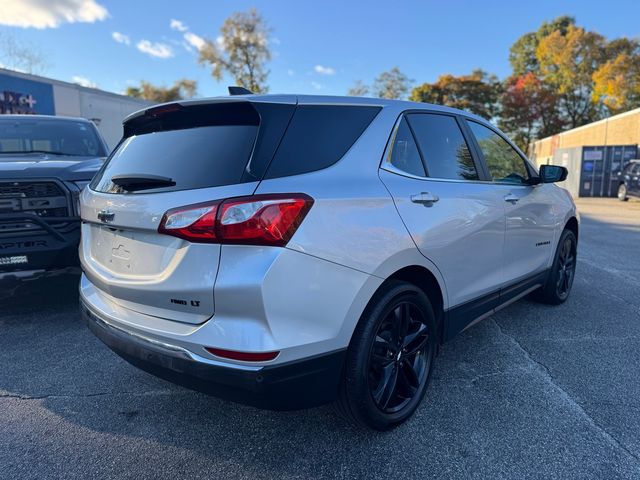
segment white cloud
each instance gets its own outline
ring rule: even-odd
[[[198,50],[200,50],[204,47],[206,43],[205,39],[191,32],[188,32],[184,34],[184,38],[188,44],[192,46]]]
[[[107,9],[95,0],[3,0],[1,5],[0,24],[26,28],[30,27],[40,29],[57,27],[64,23],[70,23],[81,22],[92,23],[106,19],[109,15]]]
[[[295,74],[295,73],[292,69],[288,69],[287,72],[288,75],[290,76],[294,76]]]
[[[314,71],[319,74],[324,75],[334,75],[335,73],[335,69],[331,67],[321,65],[317,65],[314,67]]]
[[[321,90],[325,87],[323,85],[317,82],[313,81],[312,80],[311,85],[315,90]]]
[[[94,88],[98,88],[98,85],[87,78],[80,76],[76,75],[71,77],[72,82],[80,85],[84,87]]]
[[[170,24],[170,28],[174,30],[182,32],[187,32],[188,28],[182,21],[174,19],[171,19]]]
[[[183,33],[183,39],[182,46],[189,52],[193,52],[195,48],[195,50],[200,51],[206,44],[206,40],[202,37],[190,31],[189,27],[183,22],[179,20],[175,19],[171,19],[170,24],[170,29],[178,31]]]
[[[112,37],[116,42],[121,43],[126,45],[130,45],[130,37],[122,33],[115,31],[113,32],[112,33]]]
[[[174,56],[173,49],[168,45],[162,43],[156,42],[152,42],[148,40],[140,40],[136,45],[137,49],[142,52],[147,54],[153,57],[164,59],[170,58]]]

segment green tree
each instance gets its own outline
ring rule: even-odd
[[[210,66],[212,75],[218,82],[222,79],[225,72],[229,74],[234,78],[237,85],[248,89],[255,93],[264,93],[268,91],[266,83],[269,72],[266,68],[266,64],[271,58],[269,43],[270,29],[255,8],[247,12],[236,12],[226,19],[221,28],[219,40],[215,42],[207,39],[199,52],[199,63]]]
[[[12,36],[4,32],[0,32],[0,63],[6,68],[31,74],[44,74],[49,68],[48,56],[35,46],[22,41],[18,41]]]
[[[128,87],[125,93],[126,95],[151,101],[160,103],[181,100],[187,98],[191,98],[195,96],[197,92],[197,84],[195,80],[182,79],[177,81],[170,87],[156,86],[146,81],[142,80],[139,86],[135,87]]]
[[[594,86],[591,100],[598,105],[602,106],[604,114],[617,114],[640,106],[640,42],[636,40],[622,37],[608,42],[604,48],[605,56],[605,61],[593,75]]]
[[[362,82],[361,80],[357,80],[354,85],[350,88],[348,89],[347,94],[349,96],[365,96],[369,94],[369,87]]]
[[[614,58],[608,61],[597,70],[593,75],[594,86],[592,100],[596,103],[601,103],[609,114],[617,114],[640,106],[640,55],[634,55],[627,53],[621,53]]]
[[[543,22],[536,32],[529,32],[523,35],[510,47],[509,60],[512,67],[514,76],[518,76],[523,75],[529,72],[539,73],[539,64],[536,52],[539,44],[543,39],[552,33],[559,31],[561,35],[566,35],[569,26],[575,25],[575,18],[568,16],[560,16],[550,22]]]
[[[399,68],[395,65],[391,70],[383,72],[375,79],[372,87],[373,95],[376,97],[390,99],[404,99],[409,92],[412,81],[408,76],[401,72]]]
[[[626,54],[632,57],[640,55],[640,43],[638,40],[621,37],[622,38],[614,39],[607,43],[604,49],[606,59],[612,60],[622,54]]]
[[[469,111],[488,119],[496,117],[499,112],[499,101],[502,88],[501,83],[495,75],[490,74],[478,68],[468,75],[456,76],[449,74],[441,75],[435,83],[425,83],[413,89],[410,97],[410,101],[424,102],[444,105]]]
[[[594,32],[589,32],[581,28],[570,25],[565,35],[558,29],[540,41],[536,51],[542,80],[553,88],[559,98],[560,111],[570,128],[574,128],[590,122],[598,118],[598,109],[591,99],[594,87],[593,76],[604,62],[606,41],[604,37]]]

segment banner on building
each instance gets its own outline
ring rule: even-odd
[[[51,84],[0,74],[0,114],[38,114],[55,115],[55,110],[53,94],[53,88]]]

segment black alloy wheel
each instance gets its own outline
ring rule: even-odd
[[[336,405],[337,410],[345,419],[359,426],[381,430],[388,430],[406,421],[417,409],[426,393],[439,339],[436,316],[429,298],[425,292],[415,285],[404,281],[388,280],[373,297],[361,317],[354,331],[345,362],[344,372]]]
[[[559,298],[563,300],[567,298],[571,289],[575,273],[576,259],[576,252],[575,237],[572,235],[565,237],[561,246],[558,258],[556,288],[556,292]]]
[[[424,317],[418,306],[408,300],[394,306],[379,326],[370,354],[368,379],[371,395],[378,408],[385,413],[395,413],[403,409],[414,397],[426,381],[432,357],[430,350],[434,344],[430,340],[430,332]]]
[[[577,238],[573,231],[566,229],[561,234],[555,254],[554,261],[544,284],[539,290],[534,293],[534,298],[544,303],[552,305],[558,305],[566,301],[569,296],[575,276],[575,272],[577,261]]]

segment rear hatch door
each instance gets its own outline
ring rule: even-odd
[[[287,103],[269,104],[235,100],[216,103],[171,104],[153,108],[126,121],[124,138],[81,197],[82,235],[80,254],[84,272],[95,286],[110,296],[112,301],[131,310],[161,318],[196,324],[204,322],[214,314],[214,287],[220,255],[220,244],[195,243],[158,233],[158,227],[165,212],[173,208],[253,193],[272,156],[295,106]]]

